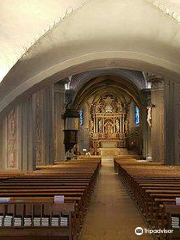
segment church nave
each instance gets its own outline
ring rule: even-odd
[[[88,210],[79,240],[134,240],[138,239],[147,240],[152,240],[153,238],[148,234],[140,236],[135,236],[135,229],[138,227],[147,228],[147,225],[144,220],[142,216],[138,210],[136,206],[128,194],[125,188],[121,182],[117,174],[114,170],[113,157],[109,156],[102,158],[102,164],[99,176],[93,193],[91,197],[90,204]]]
[[[180,33],[180,0],[31,0],[0,0],[0,131],[0,240],[135,240],[139,238],[146,240],[180,240]],[[51,19],[53,24],[49,24]]]

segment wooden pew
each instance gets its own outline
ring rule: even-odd
[[[33,204],[41,206],[46,202],[46,204],[54,205],[53,200],[55,195],[63,195],[65,200],[65,204],[74,204],[74,212],[69,214],[73,215],[72,225],[74,230],[68,235],[66,230],[65,235],[74,240],[78,235],[80,231],[88,205],[89,199],[96,180],[102,162],[98,159],[93,160],[93,163],[87,159],[83,161],[83,160],[70,161],[67,163],[59,163],[54,166],[40,166],[37,171],[27,174],[8,174],[4,177],[0,178],[0,197],[10,197],[11,201],[10,203],[2,203],[6,212],[12,205],[15,210],[17,206],[22,205],[25,207]],[[64,234],[61,228],[60,232],[53,230],[53,234],[50,228],[46,231],[43,232],[43,226],[40,231],[34,229],[34,227],[23,232],[27,232],[25,236],[29,236],[32,234],[39,236],[45,236],[49,235],[53,237]],[[8,236],[12,236],[12,231],[5,231],[6,229],[0,227],[0,237],[8,235]],[[16,230],[16,236],[20,236],[21,232]],[[70,227],[67,231],[70,232]]]
[[[14,218],[18,217],[22,221],[21,226],[14,225],[12,220],[7,220],[12,222],[12,226],[5,226],[1,227],[0,236],[4,238],[4,239],[15,236],[19,236],[23,237],[30,236],[47,236],[51,237],[56,236],[67,236],[69,240],[72,240],[74,235],[75,237],[77,233],[76,223],[75,210],[75,203],[70,203],[56,204],[49,200],[43,199],[34,201],[33,199],[29,199],[29,201],[25,200],[26,201],[19,202],[14,199],[11,203],[0,203],[0,216],[8,216]],[[59,221],[58,226],[52,226],[52,220],[54,216],[58,216],[60,221],[64,212],[68,221],[67,226],[62,226]],[[40,217],[40,226],[37,226],[32,223],[35,218]],[[47,215],[49,219],[48,227],[43,225],[43,220]],[[29,217],[31,222],[30,226],[25,226],[25,218],[28,218]]]
[[[164,204],[164,210],[167,217],[167,221],[166,225],[167,229],[172,229],[172,217],[178,217],[179,219],[180,215],[180,206],[178,205],[172,204],[172,203],[170,204],[166,202]],[[180,230],[175,228],[173,228],[173,233],[169,234],[166,235],[167,239],[168,240],[176,240],[180,239]]]
[[[148,223],[151,224],[151,228],[157,229],[167,227],[167,215],[165,211],[164,204],[166,202],[171,203],[175,202],[175,198],[180,196],[180,167],[165,166],[160,164],[149,163],[139,162],[134,159],[119,159],[114,161],[115,170],[118,172],[121,179],[123,183],[126,187],[131,196],[135,201],[138,207],[144,216],[145,216]],[[156,236],[161,239],[165,239],[168,235],[161,234]]]

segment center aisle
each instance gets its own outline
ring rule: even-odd
[[[138,227],[147,228],[141,215],[126,191],[126,190],[118,178],[117,174],[114,172],[113,163],[113,159],[109,157],[109,159],[102,159],[102,166],[99,177],[97,181],[96,186],[93,193],[88,211],[79,240],[134,240],[139,239],[146,240],[150,240],[154,239],[148,234],[144,234],[138,237],[135,233],[135,228]]]

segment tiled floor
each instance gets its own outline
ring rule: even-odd
[[[138,227],[147,228],[141,215],[127,193],[126,190],[119,180],[117,175],[114,171],[112,158],[109,157],[109,160],[106,156],[106,159],[102,160],[102,166],[101,170],[91,201],[86,219],[84,223],[80,238],[80,240],[134,240],[139,239],[146,240],[150,240],[154,239],[148,234],[144,234],[138,237],[135,233],[135,228]]]

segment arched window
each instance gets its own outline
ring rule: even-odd
[[[83,116],[83,110],[80,110],[80,126],[83,126],[83,119],[84,121]]]
[[[135,124],[138,125],[139,125],[140,121],[140,118],[139,107],[136,106],[135,109]]]

